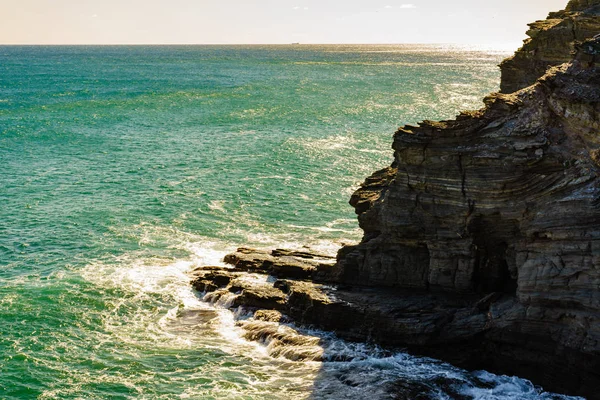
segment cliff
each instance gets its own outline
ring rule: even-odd
[[[482,110],[461,113],[456,119],[401,127],[393,137],[394,161],[391,166],[371,175],[350,199],[365,235],[359,245],[341,248],[335,263],[323,255],[279,250],[270,252],[242,249],[224,259],[234,268],[207,267],[194,271],[193,286],[214,302],[225,297],[227,305],[255,311],[250,326],[265,318],[291,318],[294,322],[331,330],[345,339],[371,341],[387,346],[401,346],[417,354],[433,356],[470,369],[484,369],[528,378],[550,390],[600,399],[600,219],[600,35],[581,43],[573,40],[579,33],[557,27],[561,24],[600,26],[600,17],[594,15],[599,0],[571,1],[565,11],[550,15],[558,22],[530,40],[543,49],[527,59],[524,48],[503,65],[503,87],[524,85],[524,79],[535,79],[533,84],[514,93],[489,95]],[[549,58],[540,54],[555,54],[554,64],[569,50],[570,62],[547,69]],[[312,349],[309,355],[297,353],[294,357],[320,359]],[[256,274],[270,275],[276,279],[256,278]],[[253,327],[248,337],[261,337]],[[276,317],[263,310],[277,310]]]
[[[480,361],[496,370],[525,376],[555,389],[583,394],[597,398],[600,380],[600,148],[600,41],[598,37],[576,46],[577,54],[573,62],[553,68],[533,85],[513,94],[494,94],[485,99],[485,109],[463,113],[455,121],[427,122],[399,129],[394,138],[395,161],[391,167],[374,173],[352,197],[351,202],[359,215],[360,225],[365,232],[362,243],[340,250],[335,279],[345,283],[458,294],[492,294],[502,300],[491,302],[484,329],[474,321],[462,320],[464,331],[480,331],[477,344],[483,352]],[[473,340],[469,333],[462,338]]]
[[[502,74],[501,87],[501,93],[511,93],[534,84],[538,78],[542,76],[549,67],[568,62],[572,59],[575,43],[592,37],[600,32],[600,0],[572,0],[563,11],[550,13],[547,19],[529,24],[530,29],[526,32],[530,38],[525,41],[523,47],[516,52],[514,56],[502,62],[500,66]]]

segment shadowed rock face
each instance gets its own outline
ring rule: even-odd
[[[566,11],[568,12],[572,12],[585,11],[591,8],[600,4],[600,2],[596,0],[571,0],[566,7]]]
[[[351,204],[355,207],[365,234],[361,244],[341,249],[332,279],[352,285],[367,285],[450,293],[503,293],[501,305],[492,305],[484,329],[473,346],[493,352],[493,356],[482,354],[480,360],[485,365],[504,372],[520,374],[559,390],[597,395],[600,382],[600,192],[600,36],[576,47],[577,55],[573,62],[552,69],[533,86],[512,94],[494,94],[485,99],[485,109],[461,114],[456,120],[437,122],[425,121],[416,126],[404,126],[394,136],[395,161],[391,167],[373,174],[352,197]],[[469,321],[465,320],[464,332],[469,331]]]
[[[531,85],[544,74],[549,67],[569,62],[572,58],[576,40],[580,42],[592,37],[600,32],[600,0],[571,0],[564,11],[551,13],[546,20],[537,21],[529,25],[531,29],[526,33],[530,38],[526,40],[522,48],[517,51],[514,56],[506,60],[500,65],[502,73],[501,88],[501,93],[511,93]]]

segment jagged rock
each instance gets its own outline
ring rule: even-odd
[[[486,331],[490,322],[490,308],[501,300],[506,301],[507,297],[499,293],[484,297],[476,295],[463,296],[441,293],[413,292],[408,296],[389,289],[360,287],[340,289],[330,286],[312,282],[289,279],[275,281],[264,278],[255,278],[229,270],[224,270],[219,274],[197,270],[194,275],[205,284],[203,288],[218,295],[237,293],[236,297],[228,304],[231,308],[242,307],[255,310],[254,321],[278,322],[288,318],[300,324],[316,326],[336,332],[340,337],[360,341],[373,340],[380,344],[392,346],[445,346],[452,341],[459,342]],[[221,275],[230,273],[231,277],[228,286],[221,288],[216,280],[222,281]],[[219,295],[212,298],[217,301]]]
[[[258,272],[267,273],[277,277],[288,278],[308,279],[319,273],[322,269],[327,269],[333,265],[335,258],[328,256],[314,253],[277,249],[272,251],[268,251],[245,248],[240,248],[234,253],[230,254],[225,257],[224,261],[232,265],[237,271]]]
[[[288,326],[269,321],[257,320],[256,313],[253,319],[239,321],[237,325],[243,328],[245,331],[244,337],[249,340],[258,341],[267,344],[267,349],[270,355],[274,357],[283,357],[293,361],[323,361],[324,350],[319,344],[320,340],[318,337],[301,334],[296,330]]]
[[[235,281],[233,285],[240,293],[235,299],[231,305],[235,307],[240,306],[251,307],[261,309],[282,310],[286,310],[286,295],[280,290],[274,287],[270,284],[256,284],[248,285],[246,280]]]
[[[284,316],[280,312],[273,310],[257,310],[254,314],[254,319],[263,321],[272,322],[280,322],[284,320]]]
[[[558,65],[570,61],[577,42],[583,41],[592,37],[600,32],[600,0],[571,0],[564,11],[550,13],[548,19],[530,24],[530,29],[526,34],[531,38],[526,40],[522,48],[517,51],[514,56],[506,60],[500,65],[502,73],[501,86],[501,93],[511,93],[534,84],[537,79],[544,75],[549,67]]]
[[[194,278],[191,283],[194,288],[200,292],[211,292],[217,289],[227,287],[231,280],[240,275],[238,274],[231,274],[228,270],[221,267],[211,267],[204,269],[200,268],[192,272]]]

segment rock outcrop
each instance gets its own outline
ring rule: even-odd
[[[557,28],[566,21],[577,26],[600,26],[596,11],[599,0],[572,1],[565,12],[553,13],[562,20],[533,38],[547,55],[575,51],[571,62],[549,68],[560,57],[536,70],[531,66],[543,58],[526,59],[522,48],[503,71],[506,84],[519,86],[538,73],[534,84],[514,93],[489,95],[482,110],[461,113],[455,120],[437,122],[427,121],[398,129],[394,137],[394,164],[369,177],[351,198],[365,236],[359,245],[342,247],[335,262],[321,255],[281,250],[270,252],[243,249],[225,258],[232,268],[208,267],[194,271],[194,287],[214,301],[226,298],[225,305],[255,310],[254,320],[288,318],[296,322],[331,330],[344,338],[407,348],[415,353],[437,357],[463,367],[523,376],[553,391],[600,398],[600,232],[600,35],[579,44],[577,34]],[[299,358],[320,359],[319,351],[313,348]],[[512,84],[505,74],[516,74]]]
[[[573,62],[552,69],[532,86],[512,94],[494,94],[485,99],[486,107],[480,111],[463,113],[456,120],[437,122],[426,121],[416,126],[404,126],[394,136],[395,161],[391,167],[374,173],[351,198],[365,235],[361,244],[341,249],[334,279],[345,284],[383,286],[391,288],[460,294],[496,294],[500,300],[491,302],[484,329],[477,323],[462,326],[465,332],[480,331],[477,344],[467,333],[463,338],[481,353],[480,360],[485,368],[528,377],[555,390],[598,396],[600,381],[600,144],[600,36],[577,46],[577,55]]]
[[[530,38],[526,40],[522,48],[517,51],[514,56],[504,61],[500,66],[502,72],[501,93],[512,93],[531,85],[546,72],[549,67],[556,66],[571,60],[576,42],[585,40],[592,37],[600,32],[600,0],[572,0],[563,11],[550,13],[547,19],[529,24],[530,28],[526,33]]]

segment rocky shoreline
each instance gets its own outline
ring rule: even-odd
[[[394,164],[370,176],[350,199],[365,233],[360,245],[342,247],[336,259],[322,255],[278,249],[269,252],[242,248],[224,259],[231,267],[204,267],[193,271],[193,288],[232,308],[242,307],[253,312],[255,319],[277,322],[283,319],[335,332],[341,338],[409,349],[412,353],[439,358],[462,367],[522,376],[555,392],[600,398],[600,122],[600,35],[600,0],[572,0],[564,11],[550,14],[549,19],[531,24],[530,39],[513,57],[502,64],[502,94],[489,95],[482,110],[461,113],[454,121],[428,122],[400,128],[394,137]],[[320,359],[317,348],[297,358]],[[250,338],[260,334],[248,327]]]

